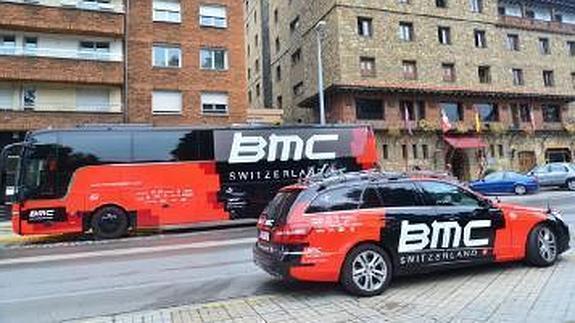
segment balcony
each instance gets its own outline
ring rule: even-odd
[[[83,60],[107,61],[114,62],[121,62],[124,56],[120,53],[114,53],[106,51],[94,51],[70,50],[51,48],[22,48],[14,46],[0,46],[0,56],[23,56],[33,58],[43,57]]]
[[[104,85],[121,85],[124,81],[123,63],[119,62],[110,62],[40,57],[10,56],[0,56],[0,80],[11,81],[15,80],[22,81],[37,81]]]
[[[571,34],[575,35],[575,24],[565,23],[557,21],[550,21],[540,20],[529,18],[512,16],[500,15],[498,23],[500,26],[517,28],[529,30],[549,32],[567,34]]]
[[[121,37],[124,33],[124,18],[122,13],[123,9],[120,5],[112,5],[104,6],[108,10],[88,10],[92,6],[96,6],[100,9],[103,4],[92,5],[89,1],[73,1],[63,0],[59,1],[49,0],[23,0],[15,1],[0,0],[0,12],[2,12],[2,19],[0,19],[0,29],[15,29],[23,31],[59,33],[72,33],[82,35]],[[57,6],[50,6],[49,4],[60,4]]]

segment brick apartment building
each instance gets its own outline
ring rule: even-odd
[[[316,24],[322,20],[327,22],[322,37],[327,114],[328,122],[371,123],[377,132],[382,165],[388,169],[402,170],[416,166],[432,169],[443,169],[448,162],[460,178],[476,177],[482,168],[510,168],[526,170],[538,163],[549,161],[572,160],[575,149],[575,44],[575,2],[564,0],[509,1],[505,0],[396,0],[392,1],[314,0],[248,0],[251,7],[269,10],[259,15],[269,17],[261,30],[266,30],[268,49],[270,65],[267,69],[256,66],[256,58],[247,61],[252,74],[248,90],[252,108],[263,105],[262,101],[253,99],[259,92],[271,102],[271,107],[284,109],[285,122],[314,122],[318,121]],[[453,127],[445,134],[441,131],[441,120],[444,113]],[[258,39],[248,29],[247,47],[254,48]],[[259,34],[259,46],[266,44]]]
[[[31,129],[54,127],[68,127],[88,123],[142,123],[160,125],[177,125],[224,124],[245,122],[247,115],[246,80],[243,3],[236,0],[139,0],[135,1],[113,0],[0,0],[0,148],[9,142],[20,140],[25,132]]]

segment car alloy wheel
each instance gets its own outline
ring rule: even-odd
[[[547,227],[542,227],[537,236],[537,245],[538,251],[542,259],[548,263],[552,263],[556,260],[557,254],[556,238],[553,231]]]
[[[525,186],[521,185],[517,185],[515,188],[515,193],[518,195],[525,195],[527,192],[527,190]]]
[[[386,263],[381,255],[371,250],[366,250],[356,256],[352,264],[352,275],[355,286],[365,292],[373,292],[379,290],[386,283],[388,272],[387,264]]]

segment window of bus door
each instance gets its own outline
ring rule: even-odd
[[[16,192],[16,175],[20,159],[21,145],[12,145],[5,148],[1,155],[2,160],[0,160],[0,204],[7,202],[11,202]]]
[[[23,199],[54,199],[64,197],[67,187],[62,187],[61,183],[61,174],[59,170],[58,151],[57,146],[53,145],[36,145],[26,150],[25,157],[21,171],[21,186]]]

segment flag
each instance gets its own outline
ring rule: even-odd
[[[413,131],[412,126],[410,120],[410,115],[409,110],[407,104],[405,104],[404,107],[404,116],[405,126],[410,136],[413,136]]]
[[[482,128],[482,125],[479,111],[476,106],[475,111],[475,129],[477,133],[480,133]]]
[[[448,117],[443,109],[441,111],[441,127],[443,132],[445,133],[451,130],[452,126],[450,122]]]
[[[530,120],[533,132],[534,130],[535,132],[536,127],[534,115],[533,110],[533,106],[530,106],[529,108]]]

